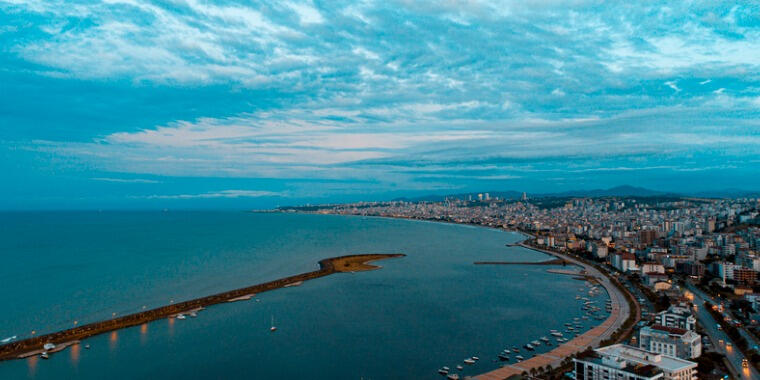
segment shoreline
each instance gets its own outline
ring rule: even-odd
[[[512,243],[506,243],[507,248],[517,246],[556,258],[548,261],[563,261],[570,265],[582,268],[581,272],[576,275],[587,281],[592,281],[604,288],[610,298],[612,307],[610,314],[602,323],[580,335],[548,352],[540,354],[521,362],[507,365],[488,372],[473,376],[472,379],[491,380],[500,380],[511,376],[526,373],[533,369],[544,368],[548,365],[554,368],[561,366],[563,362],[573,355],[598,345],[606,339],[611,338],[616,331],[621,328],[634,310],[630,309],[626,295],[613,284],[609,273],[568,255],[527,245],[527,240],[536,239],[536,236],[523,230],[446,220],[438,220],[406,217],[357,215],[328,213],[324,214],[308,212],[297,212],[302,214],[355,216],[453,224],[457,225],[488,228],[506,232],[514,232],[525,238]],[[496,262],[484,262],[480,264],[501,264]],[[567,275],[571,273],[555,273],[559,275]],[[637,304],[636,314],[638,319],[639,312]],[[528,264],[526,263],[506,263],[510,264]]]
[[[602,323],[580,335],[550,351],[533,357],[521,362],[505,366],[473,377],[482,380],[492,380],[503,379],[515,375],[519,375],[532,369],[545,368],[547,365],[556,368],[562,365],[563,361],[575,354],[597,346],[604,340],[609,338],[625,323],[631,312],[625,296],[622,291],[613,285],[607,274],[592,266],[581,261],[560,253],[533,247],[522,242],[518,246],[554,256],[578,266],[582,267],[585,273],[584,277],[593,279],[608,292],[611,302],[611,313]]]
[[[302,273],[263,283],[160,307],[124,316],[87,324],[73,328],[8,343],[0,346],[0,361],[18,359],[38,354],[46,351],[50,353],[62,350],[72,343],[95,335],[135,326],[165,318],[171,318],[180,314],[193,312],[214,305],[234,301],[239,301],[255,294],[282,288],[298,283],[338,273],[375,270],[382,267],[368,263],[375,261],[406,256],[405,254],[367,254],[351,255],[328,258],[319,261],[319,269],[314,271]],[[43,350],[43,346],[51,342],[62,349]]]

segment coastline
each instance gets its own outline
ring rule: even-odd
[[[526,244],[530,239],[536,239],[536,236],[526,231],[502,227],[453,221],[380,215],[364,215],[304,212],[298,211],[296,213],[322,215],[333,215],[376,218],[399,219],[415,221],[454,224],[464,226],[489,228],[500,231],[519,233],[524,239],[511,243],[506,243],[507,247],[518,246],[551,256],[570,265],[579,267],[583,269],[578,275],[587,280],[594,280],[603,287],[610,297],[612,307],[610,315],[600,324],[590,330],[546,353],[540,354],[521,362],[509,365],[478,375],[473,376],[473,379],[501,380],[510,376],[529,372],[533,369],[540,369],[548,367],[557,368],[567,361],[571,356],[587,349],[599,346],[601,342],[612,337],[623,326],[630,316],[632,311],[628,303],[628,299],[621,289],[612,284],[612,280],[609,273],[581,260],[562,253],[546,250]],[[640,307],[634,300],[636,323],[640,317]],[[559,275],[566,275],[570,273],[555,273]],[[482,263],[486,264],[499,264],[497,263]]]
[[[378,269],[381,267],[369,263],[374,261],[405,256],[405,254],[361,254],[327,258],[319,261],[319,269],[263,283],[160,307],[149,310],[115,318],[87,324],[73,328],[8,343],[0,346],[0,361],[18,359],[46,351],[50,353],[59,351],[71,344],[75,344],[85,338],[116,330],[140,325],[164,318],[172,318],[180,314],[193,312],[209,306],[232,301],[239,301],[255,294],[282,288],[306,281],[330,275],[336,273],[366,271]],[[44,350],[43,346],[48,343],[52,343],[56,345],[55,349]]]
[[[528,359],[522,362],[504,366],[504,367],[473,377],[477,379],[490,380],[502,379],[548,366],[555,368],[559,366],[572,355],[597,346],[603,341],[610,338],[625,323],[631,312],[625,296],[622,291],[613,285],[610,278],[600,270],[590,265],[566,255],[533,247],[522,242],[518,245],[524,248],[551,255],[567,261],[584,269],[586,277],[594,278],[600,286],[604,287],[610,297],[612,308],[609,317],[599,325],[550,351]]]

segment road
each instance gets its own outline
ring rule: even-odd
[[[693,304],[697,306],[696,316],[703,328],[710,338],[716,350],[723,354],[727,357],[730,364],[734,367],[734,371],[739,374],[741,379],[760,379],[760,374],[751,366],[747,369],[742,369],[742,361],[745,357],[723,330],[717,330],[717,322],[705,308],[703,303],[706,301],[713,303],[715,302],[703,292],[687,282],[687,286],[694,296]],[[724,345],[718,342],[723,339]]]

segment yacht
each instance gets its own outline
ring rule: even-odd
[[[518,347],[514,346],[513,345],[512,350],[515,353],[519,353],[520,351],[520,349]]]
[[[186,319],[186,316],[183,314],[179,314],[175,317],[178,319],[182,320]]]
[[[49,359],[49,354],[46,352],[42,352],[40,355],[41,358],[44,359]]]
[[[524,347],[528,350],[532,350],[530,351],[534,350],[534,346],[530,344],[526,344]]]
[[[518,361],[523,361],[524,359],[524,357],[520,355],[517,355],[516,358]]]
[[[18,337],[15,335],[1,340],[0,339],[0,343],[7,343],[11,341],[16,339]]]
[[[543,336],[539,339],[544,342],[549,342],[549,339],[547,337]]]
[[[509,356],[505,353],[502,353],[498,355],[498,357],[500,361],[508,361],[510,360]]]
[[[462,365],[458,365],[457,364],[456,369],[460,371],[463,370],[463,366]]]
[[[447,379],[452,380],[459,380],[459,375],[455,373],[453,374],[449,374],[447,375]]]
[[[475,356],[473,356],[472,359],[476,361],[480,360],[479,359],[479,357]]]
[[[447,375],[449,371],[448,367],[444,367],[438,370],[439,375],[440,374],[443,375]]]
[[[554,331],[550,333],[553,336],[558,337],[562,337],[563,335],[562,333],[557,331]]]
[[[472,358],[467,358],[463,360],[464,363],[470,365],[474,364],[475,362],[476,361]]]
[[[537,340],[534,340],[530,342],[534,347],[542,345],[541,344],[541,342]]]

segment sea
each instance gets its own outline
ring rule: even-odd
[[[482,373],[516,361],[514,352],[507,363],[497,360],[499,352],[549,335],[549,329],[564,330],[564,324],[584,315],[576,296],[587,296],[586,283],[571,276],[546,272],[559,266],[523,265],[474,265],[475,261],[507,261],[536,262],[552,259],[543,253],[507,245],[524,239],[519,233],[466,225],[373,217],[230,211],[203,211],[63,212],[0,212],[0,337],[29,337],[134,312],[318,269],[319,259],[350,254],[375,253],[405,253],[406,257],[379,261],[380,269],[366,272],[339,273],[305,282],[301,285],[258,294],[250,300],[211,306],[194,318],[162,320],[85,339],[80,344],[54,354],[47,360],[38,357],[0,362],[0,379],[145,379],[162,378],[207,379],[441,379],[439,367],[463,365],[460,377]],[[534,353],[520,349],[524,357],[553,349],[542,344]],[[463,364],[463,358],[480,357],[474,365]],[[587,329],[599,320],[580,320]],[[608,296],[603,292],[596,299],[601,306]],[[273,322],[278,330],[269,332]]]

